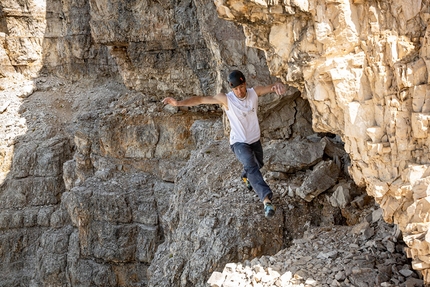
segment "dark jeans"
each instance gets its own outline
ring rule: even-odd
[[[260,170],[264,165],[263,160],[263,153],[262,146],[260,140],[256,142],[251,144],[241,143],[238,142],[231,145],[231,148],[235,154],[237,158],[242,164],[244,168],[244,172],[242,173],[242,177],[247,177],[251,185],[256,192],[262,202],[267,195],[270,200],[273,194],[271,190],[267,184],[264,180]]]

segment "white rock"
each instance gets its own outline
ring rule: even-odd
[[[0,104],[0,113],[3,113],[8,107],[11,103],[11,101],[6,101],[2,104]]]
[[[208,281],[206,282],[212,287],[220,287],[223,285],[225,277],[227,276],[222,273],[218,272],[213,272]]]

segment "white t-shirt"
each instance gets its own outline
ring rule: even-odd
[[[253,88],[251,88],[247,90],[247,95],[244,99],[240,99],[235,96],[233,90],[226,94],[228,102],[228,109],[226,113],[230,123],[231,128],[230,137],[230,145],[239,142],[250,144],[260,140],[260,129],[257,115],[258,105],[258,96]]]

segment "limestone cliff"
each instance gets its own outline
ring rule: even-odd
[[[271,73],[282,78],[286,82],[299,88],[312,107],[313,127],[316,131],[328,131],[340,135],[351,158],[350,174],[357,184],[366,186],[368,193],[375,198],[384,211],[384,219],[399,225],[408,246],[408,256],[412,258],[414,268],[422,271],[426,281],[430,280],[429,273],[428,200],[428,114],[428,66],[429,62],[428,47],[428,1],[290,1],[282,3],[278,1],[215,1],[220,17],[242,24],[247,38],[247,44],[265,51]]]
[[[429,5],[428,1],[326,1],[300,0],[212,1],[202,0],[168,1],[2,0],[0,6],[0,226],[1,286],[204,286],[211,273],[222,269],[225,264],[277,253],[303,234],[307,226],[355,225],[362,217],[356,209],[374,208],[364,189],[382,208],[385,221],[396,224],[402,233],[412,265],[429,283],[428,188],[428,80],[427,29]],[[240,167],[229,149],[225,134],[228,127],[218,106],[204,106],[187,109],[164,107],[159,101],[166,96],[208,95],[228,90],[224,78],[233,67],[245,71],[249,85],[265,84],[279,79],[290,86],[284,97],[268,96],[261,100],[262,133],[266,155],[265,175],[276,192],[278,210],[275,220],[267,222],[255,197],[244,189],[238,177]],[[336,204],[339,192],[351,199]],[[392,246],[398,236],[388,239]]]

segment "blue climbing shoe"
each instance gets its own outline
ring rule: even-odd
[[[274,216],[276,208],[271,202],[266,202],[264,205],[265,217],[268,218],[272,218]]]

